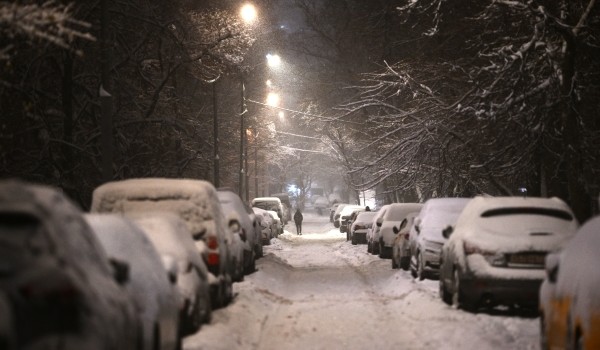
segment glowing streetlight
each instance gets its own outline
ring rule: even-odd
[[[257,18],[257,13],[256,9],[253,4],[246,3],[241,7],[240,11],[240,15],[243,21],[249,24],[253,23]]]
[[[267,80],[266,82],[266,86],[270,88],[274,85],[273,84],[271,80]]]
[[[267,54],[266,56],[268,65],[273,68],[280,66],[281,62],[281,58],[279,55],[275,54]]]
[[[278,115],[281,122],[282,121],[285,119],[285,115],[283,111],[279,111]]]
[[[273,107],[277,107],[279,105],[280,99],[279,95],[277,93],[271,92],[267,95],[266,104]]]

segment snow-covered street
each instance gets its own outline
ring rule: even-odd
[[[421,282],[413,280],[409,272],[391,269],[390,260],[384,260],[367,253],[365,245],[352,245],[346,241],[346,235],[333,227],[327,217],[305,212],[303,235],[296,235],[293,223],[286,226],[286,232],[265,248],[265,257],[257,261],[257,271],[234,285],[236,296],[232,304],[214,312],[212,322],[202,327],[200,331],[184,340],[184,349],[393,349],[537,349],[539,342],[539,319],[516,316],[500,310],[493,314],[485,313],[471,314],[445,305],[438,297],[438,281],[425,280]]]

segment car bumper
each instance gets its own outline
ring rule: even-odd
[[[539,300],[539,290],[542,280],[522,279],[496,279],[488,277],[482,278],[474,276],[466,276],[460,279],[460,285],[461,293],[465,301],[472,304],[491,305],[507,305],[518,304],[533,307],[537,307]]]

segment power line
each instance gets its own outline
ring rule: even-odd
[[[333,118],[321,115],[317,115],[305,112],[298,111],[286,108],[276,106],[272,106],[264,103],[249,99],[246,99],[246,101],[266,107],[289,112],[297,114],[302,114],[311,117],[324,120],[328,122],[335,122],[352,124],[363,125],[363,123],[350,121],[340,120],[342,119]]]

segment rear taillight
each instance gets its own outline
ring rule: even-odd
[[[218,247],[218,241],[216,236],[210,236],[209,238],[208,236],[207,242],[206,242],[209,249],[217,249]]]
[[[214,266],[219,264],[219,253],[208,253],[208,257],[207,261],[208,265]]]

